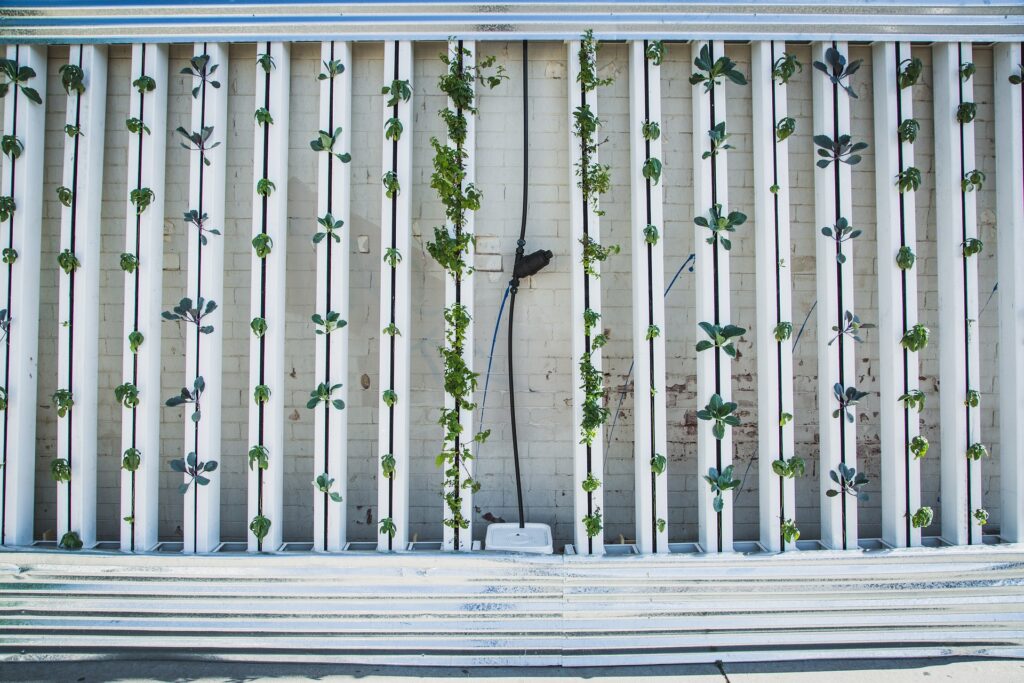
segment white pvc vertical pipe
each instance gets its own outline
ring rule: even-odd
[[[330,310],[339,313],[341,320],[349,320],[349,285],[350,166],[328,152],[317,155],[318,167],[317,216],[322,217],[328,214],[343,222],[340,244],[328,237],[316,245],[317,263],[316,312],[325,317]],[[347,410],[337,410],[327,403],[317,407],[314,419],[314,479],[322,474],[334,480],[331,490],[342,495],[342,503],[334,502],[327,493],[313,490],[314,530],[314,549],[320,551],[340,551],[346,542],[347,467]],[[321,61],[329,64],[337,59],[345,68],[341,74],[320,81],[320,129],[333,133],[339,126],[343,130],[336,144],[342,154],[351,148],[351,120],[352,64],[350,43],[330,41],[321,44]],[[348,403],[347,377],[349,327],[345,326],[328,335],[316,335],[316,384],[342,385],[334,396]]]
[[[654,184],[643,177],[642,168],[647,158],[662,159],[662,139],[646,140],[643,134],[644,122],[661,123],[661,67],[648,60],[646,52],[647,41],[631,41],[630,46],[630,122],[632,209],[632,272],[633,310],[635,510],[637,544],[641,553],[668,553],[668,502],[667,469],[658,476],[652,469],[652,458],[656,455],[667,457],[667,425],[665,391],[665,362],[664,263],[663,176],[661,182]],[[649,244],[643,232],[648,225],[653,225],[659,232],[657,243]],[[652,324],[660,328],[660,334],[648,341],[647,332]]]
[[[6,391],[7,408],[0,415],[2,446],[0,478],[0,545],[30,545],[33,540],[37,396],[40,263],[42,202],[47,64],[47,47],[43,45],[8,45],[5,57],[23,67],[30,67],[36,74],[26,85],[39,93],[44,103],[37,105],[13,86],[8,93],[4,108],[4,135],[14,135],[25,147],[17,160],[3,154],[0,195],[13,198],[16,210],[0,226],[0,247],[14,249],[19,254],[14,264],[0,264],[0,309],[6,310],[9,328],[3,348],[3,386]]]
[[[836,487],[828,475],[842,462],[851,467],[857,468],[856,437],[856,422],[847,422],[842,412],[835,418],[831,414],[839,407],[832,388],[838,383],[847,388],[856,385],[854,340],[842,335],[829,346],[828,341],[835,335],[832,326],[842,326],[841,318],[847,310],[854,314],[853,245],[848,241],[843,244],[846,263],[838,264],[834,240],[819,233],[822,226],[834,227],[841,216],[856,227],[852,209],[852,175],[850,165],[836,161],[823,169],[816,165],[814,170],[815,198],[816,280],[817,285],[818,395],[820,431],[820,457],[821,541],[831,549],[854,549],[858,547],[856,498],[842,493],[835,497],[826,497],[826,491]],[[811,74],[813,86],[813,133],[826,135],[834,140],[839,136],[853,133],[850,128],[849,96],[819,71],[813,70]],[[848,57],[849,47],[845,42],[812,44],[812,59],[826,63],[825,51],[833,46]],[[849,411],[856,416],[855,407]]]
[[[1007,542],[1021,542],[1024,538],[1024,422],[1020,418],[1024,400],[1024,184],[1020,181],[1024,173],[1024,110],[1022,106],[1022,86],[1009,83],[1010,75],[1021,76],[1023,45],[1019,43],[1000,43],[994,47],[995,73],[994,77],[996,128],[999,142],[996,147],[997,217],[999,229],[998,272],[999,290],[999,407],[1001,471],[1001,513],[1000,534]]]
[[[214,127],[208,144],[221,143],[205,153],[210,165],[203,166],[199,152],[190,152],[189,208],[207,214],[204,227],[219,230],[221,235],[209,235],[206,245],[200,245],[199,232],[193,225],[186,225],[188,237],[187,295],[196,303],[198,296],[223,306],[224,239],[228,239],[225,222],[225,209],[228,82],[228,44],[210,43],[195,43],[195,56],[209,54],[209,67],[219,66],[211,78],[220,82],[219,88],[196,81],[191,85],[200,87],[199,96],[192,101],[191,132],[198,132],[204,127]],[[186,406],[184,412],[185,433],[183,455],[196,450],[199,461],[221,460],[222,357],[224,317],[218,309],[207,323],[215,327],[211,334],[198,335],[193,326],[183,326],[186,336],[186,364],[183,384],[190,389],[197,375],[204,377],[206,388],[201,401],[201,418],[197,427],[191,420],[192,406]],[[205,486],[192,485],[184,497],[184,552],[212,552],[220,543],[220,472],[219,468],[204,475],[211,481]]]
[[[974,123],[960,124],[955,117],[960,102],[973,102],[973,84],[960,78],[961,64],[972,61],[970,43],[938,43],[933,48],[933,83],[935,122],[936,208],[937,259],[939,307],[939,341],[940,386],[942,535],[948,542],[959,545],[981,543],[981,529],[973,520],[974,511],[982,507],[981,494],[980,463],[968,461],[966,454],[970,444],[981,441],[978,409],[966,405],[968,389],[980,389],[978,342],[977,256],[963,257],[963,244],[966,239],[977,237],[976,192],[964,192],[961,183],[964,173],[975,169]]]
[[[574,135],[574,112],[584,103],[582,89],[576,78],[580,71],[580,40],[568,41],[568,63],[569,67],[568,92],[569,103],[568,114],[570,160],[569,175],[570,199],[570,267],[572,274],[571,297],[571,334],[573,403],[574,511],[574,547],[579,555],[604,555],[603,531],[590,538],[583,520],[585,516],[603,510],[603,484],[590,494],[581,487],[590,472],[598,479],[603,480],[604,432],[603,426],[598,428],[591,446],[580,443],[579,430],[585,396],[579,362],[589,347],[584,325],[584,312],[588,307],[599,314],[601,310],[601,288],[598,280],[585,274],[582,269],[583,247],[581,241],[586,234],[594,241],[600,243],[599,219],[591,204],[585,201],[576,173],[581,160],[580,140]],[[597,371],[601,371],[601,349],[593,349],[590,362]],[[587,95],[586,103],[596,117],[598,113],[596,91]],[[598,163],[596,152],[589,162]]]
[[[69,275],[61,272],[59,279],[58,387],[70,390],[74,404],[65,417],[58,420],[57,456],[69,460],[72,481],[58,484],[57,511],[57,540],[68,532],[77,532],[85,549],[96,544],[97,395],[98,389],[99,287],[102,268],[100,263],[101,213],[106,106],[106,46],[76,45],[70,48],[69,63],[79,66],[84,73],[85,93],[72,92],[68,97],[66,124],[80,127],[82,135],[65,137],[63,185],[72,191],[71,207],[61,206],[61,251],[69,250],[79,259],[80,267]]]
[[[895,547],[920,546],[922,531],[912,526],[911,519],[920,506],[920,464],[910,450],[910,441],[920,434],[918,410],[904,406],[898,397],[919,389],[918,353],[903,349],[900,343],[904,333],[918,323],[916,267],[903,271],[897,264],[897,254],[903,245],[916,252],[915,192],[911,191],[901,193],[897,181],[898,173],[914,166],[913,144],[908,141],[900,142],[897,129],[902,121],[913,118],[912,87],[900,88],[899,75],[904,61],[912,58],[910,42],[880,42],[874,44],[872,61],[874,90],[877,253],[879,287],[878,308],[881,475],[883,540]]]
[[[163,295],[163,231],[165,212],[165,167],[168,77],[168,47],[156,44],[133,44],[131,82],[145,75],[155,79],[155,90],[142,94],[134,85],[130,88],[129,115],[142,121],[149,130],[129,135],[126,196],[131,189],[148,188],[155,194],[152,203],[140,214],[127,196],[125,253],[136,255],[139,261],[134,273],[125,273],[122,381],[134,383],[138,387],[140,402],[136,408],[122,412],[121,458],[127,449],[136,448],[141,454],[136,473],[121,469],[121,550],[149,551],[158,543],[158,508],[160,461],[160,424],[163,399],[161,381],[161,351]],[[133,354],[128,338],[135,330],[143,335],[143,342]]]
[[[290,47],[288,43],[260,41],[256,45],[257,55],[269,54],[273,60],[268,74],[260,64],[255,64],[255,108],[267,107],[274,121],[263,125],[254,122],[254,150],[252,239],[265,232],[271,240],[271,252],[261,259],[253,248],[251,260],[251,318],[261,317],[267,321],[267,329],[262,338],[250,333],[250,380],[248,437],[250,446],[261,445],[268,449],[269,467],[261,472],[257,466],[248,467],[248,517],[250,521],[260,513],[272,523],[261,545],[251,529],[247,537],[249,552],[275,550],[282,545],[285,457],[285,406],[287,394],[285,384],[287,236],[288,230],[288,189],[290,75]],[[269,400],[261,406],[254,399],[252,393],[260,383],[270,388]],[[256,186],[265,177],[276,185],[265,199],[256,192]]]
[[[759,499],[760,541],[767,551],[776,552],[784,549],[780,524],[789,519],[796,521],[795,484],[794,479],[780,477],[773,472],[770,462],[795,456],[794,419],[783,424],[782,413],[794,414],[793,392],[792,337],[777,342],[773,331],[780,322],[792,323],[792,310],[790,268],[785,267],[791,251],[790,233],[788,140],[776,141],[776,124],[788,116],[786,84],[774,81],[773,72],[775,62],[785,56],[785,41],[760,41],[752,43],[752,74],[754,177],[756,287],[756,333],[758,409]],[[794,543],[786,543],[786,550],[794,547]]]
[[[469,314],[469,322],[466,329],[462,357],[468,369],[472,371],[474,364],[474,348],[473,323],[475,278],[472,273],[474,258],[474,249],[471,244],[462,257],[467,267],[457,294],[455,277],[445,273],[445,303],[446,309],[459,302]],[[459,490],[461,516],[471,524],[468,528],[459,530],[458,548],[455,547],[455,534],[453,529],[445,524],[443,528],[443,546],[445,550],[468,550],[472,549],[473,529],[473,496],[471,488],[463,488]],[[466,119],[466,135],[464,146],[467,155],[463,162],[464,175],[463,187],[475,182],[475,140],[476,118],[472,113],[463,112]],[[464,69],[473,69],[475,65],[476,41],[448,41],[448,58],[456,61],[460,58],[459,49],[460,42],[469,54],[461,55]],[[460,410],[459,419],[462,428],[459,446],[461,450],[473,445],[474,429],[473,410]],[[460,483],[464,476],[472,477],[474,469],[474,460],[460,460]],[[472,234],[474,229],[474,211],[466,211],[462,231]],[[455,408],[454,398],[445,393],[445,408],[451,410]],[[446,502],[442,501],[444,520],[451,520],[451,513]],[[449,222],[447,226],[449,232],[454,234],[455,227]],[[454,148],[457,144],[449,138],[446,144]],[[455,445],[446,442],[443,448],[447,449]],[[475,89],[475,80],[469,86]],[[466,400],[473,402],[472,394]],[[454,106],[449,98],[448,107]]]
[[[378,470],[378,522],[389,517],[395,526],[394,538],[378,529],[378,550],[405,550],[409,536],[409,419],[410,411],[411,267],[412,256],[410,202],[414,178],[412,172],[413,98],[399,101],[396,108],[384,106],[382,113],[383,171],[396,173],[400,188],[396,197],[388,198],[382,185],[381,256],[392,246],[401,254],[401,261],[393,268],[384,261],[381,266],[380,322],[383,327],[393,320],[401,334],[381,336],[379,386],[381,397],[379,402],[378,467],[381,456],[391,453],[396,461],[394,477],[389,479]],[[396,80],[413,82],[412,43],[408,41],[385,41],[384,46],[384,81],[387,86]],[[397,141],[383,139],[383,129],[388,119],[395,115],[395,108],[405,131]],[[397,401],[390,409],[383,399],[383,392],[390,388],[397,394]]]
[[[713,205],[720,204],[723,216],[729,213],[727,152],[722,150],[707,159],[701,157],[711,150],[710,129],[726,120],[726,90],[723,84],[715,85],[709,92],[702,83],[692,87],[693,123],[694,203],[695,215],[707,217]],[[727,426],[720,441],[712,435],[713,421],[698,420],[697,430],[698,520],[699,542],[704,552],[731,552],[733,548],[733,522],[732,491],[722,491],[724,505],[721,513],[716,513],[712,505],[715,497],[704,478],[712,467],[721,472],[732,464],[732,428]],[[711,234],[708,228],[694,225],[696,320],[724,326],[731,323],[729,253],[718,240],[715,246],[706,241]],[[719,394],[724,402],[731,401],[731,359],[725,352],[715,348],[697,353],[697,408],[702,410],[714,394]],[[712,63],[725,54],[724,41],[702,41],[692,43],[692,56],[696,57],[704,46],[710,46]],[[695,326],[695,340],[700,341],[708,337],[699,326]]]

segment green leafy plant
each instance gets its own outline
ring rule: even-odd
[[[381,456],[380,461],[382,474],[386,479],[393,479],[396,471],[396,460],[393,454],[388,453]]]
[[[398,397],[396,392],[391,389],[387,389],[382,392],[382,400],[388,408],[392,408],[398,401]]]
[[[966,454],[967,458],[972,461],[979,461],[989,456],[987,449],[983,443],[975,442],[968,447]]]
[[[271,237],[268,233],[262,232],[253,237],[251,243],[255,252],[257,257],[264,260],[272,251],[273,247],[273,241]]]
[[[318,218],[317,222],[323,229],[316,232],[312,237],[312,241],[314,245],[318,244],[326,238],[330,238],[336,243],[341,243],[342,239],[340,233],[344,224],[344,220],[336,219],[331,213],[327,213],[323,216]]]
[[[5,135],[0,138],[0,152],[14,160],[19,159],[24,150],[24,144],[13,135]]]
[[[220,236],[221,232],[217,229],[205,227],[208,216],[205,212],[201,213],[194,209],[184,213],[184,218],[185,222],[191,224],[197,228],[199,240],[202,246],[206,246],[208,242],[207,234]]]
[[[795,543],[800,537],[800,532],[794,520],[790,519],[786,519],[781,522],[780,528],[780,532],[783,538],[786,543]]]
[[[702,159],[706,159],[716,157],[721,150],[733,149],[733,146],[726,143],[726,140],[731,136],[726,131],[726,121],[721,121],[708,131],[710,142],[710,149],[702,154]]]
[[[320,383],[314,390],[310,392],[310,397],[306,405],[307,409],[316,409],[320,403],[329,404],[339,411],[345,408],[345,402],[341,399],[332,398],[334,392],[342,387],[341,382],[330,386],[326,383]]]
[[[972,122],[976,118],[977,112],[977,107],[975,103],[971,102],[963,102],[958,105],[955,116],[957,121],[962,124],[966,124]]]
[[[8,399],[8,395],[6,389],[0,386],[0,411],[4,411],[7,409]]]
[[[909,167],[899,172],[896,178],[897,184],[900,192],[905,193],[909,191],[917,191],[921,184],[922,178],[920,170],[915,167]]]
[[[172,471],[182,473],[189,477],[188,481],[180,483],[178,487],[179,494],[185,495],[193,481],[198,486],[205,486],[210,483],[210,479],[204,475],[216,470],[218,466],[217,461],[199,461],[195,452],[189,452],[185,459],[175,459],[170,461],[170,467]]]
[[[70,208],[74,197],[74,195],[71,189],[63,185],[56,188],[56,192],[58,199],[63,206]]]
[[[144,341],[144,335],[136,329],[133,332],[129,333],[128,338],[130,349],[133,354],[136,354]]]
[[[656,454],[651,457],[650,463],[651,471],[656,475],[661,475],[666,471],[667,465],[667,459],[664,455]]]
[[[803,458],[795,455],[788,459],[781,458],[773,460],[771,465],[773,473],[782,478],[793,479],[804,476],[806,469],[806,464]]]
[[[333,311],[329,311],[323,316],[316,314],[311,315],[311,319],[315,327],[315,334],[320,335],[330,335],[333,331],[344,328],[347,324],[347,321],[340,319],[340,313]]]
[[[964,404],[966,407],[977,408],[980,404],[980,394],[977,390],[973,389],[968,389]]]
[[[392,81],[390,85],[383,86],[380,93],[389,97],[384,104],[388,107],[395,107],[401,102],[408,102],[412,95],[412,90],[408,80],[396,80]]]
[[[593,513],[584,516],[582,519],[588,538],[593,538],[599,535],[603,529],[603,521],[601,509],[597,508]]]
[[[259,444],[251,447],[248,452],[248,465],[250,470],[257,468],[261,470],[265,470],[269,468],[269,450],[266,446]]]
[[[383,259],[391,268],[396,268],[398,264],[402,262],[402,255],[398,249],[389,247],[385,251]]]
[[[919,412],[923,411],[926,401],[925,394],[920,390],[916,389],[901,395],[898,399],[898,401],[903,402],[906,410],[915,409]]]
[[[37,90],[28,86],[27,83],[36,76],[36,72],[31,67],[18,65],[16,61],[8,59],[0,59],[0,98],[6,97],[13,85],[14,91],[20,91],[27,99],[41,106],[42,100]]]
[[[961,80],[965,82],[969,80],[976,72],[976,65],[972,62],[963,62],[960,67],[960,76]]]
[[[387,198],[392,199],[398,196],[400,192],[400,186],[396,172],[392,170],[389,170],[382,175],[382,183],[385,189],[385,194]]]
[[[837,484],[837,488],[831,488],[825,493],[829,497],[834,497],[844,494],[851,496],[862,502],[869,500],[868,494],[861,489],[870,481],[864,472],[857,472],[856,468],[852,467],[840,462],[836,470],[830,470],[829,475],[832,481]]]
[[[793,134],[796,130],[796,120],[792,117],[784,117],[775,123],[775,133],[777,142],[782,142]]]
[[[257,64],[263,69],[266,74],[269,74],[277,66],[271,54],[267,53],[261,53],[257,58]]]
[[[645,242],[653,246],[658,243],[660,235],[657,227],[651,224],[648,224],[643,231]]]
[[[713,503],[713,508],[717,513],[721,513],[724,508],[724,502],[723,493],[738,488],[742,481],[733,478],[734,466],[730,464],[720,472],[714,467],[710,467],[707,474],[702,477],[708,484],[714,496]]]
[[[735,232],[735,228],[745,223],[747,219],[746,215],[738,211],[731,211],[726,216],[722,214],[722,204],[715,204],[710,210],[707,217],[701,216],[694,217],[694,223],[699,226],[708,228],[711,232],[711,236],[706,239],[707,243],[713,245],[720,242],[722,247],[727,251],[731,250],[731,241],[725,234]]]
[[[781,321],[776,326],[773,333],[776,341],[780,343],[791,338],[793,330],[793,323],[786,321]]]
[[[83,543],[78,533],[74,531],[69,531],[63,534],[59,543],[59,547],[68,550],[78,550],[83,547]]]
[[[899,269],[904,270],[908,270],[912,268],[916,260],[916,256],[911,248],[907,245],[903,245],[899,249],[896,256],[896,263]]]
[[[915,459],[920,459],[925,457],[930,447],[929,441],[925,437],[918,435],[911,439],[909,444],[909,448]]]
[[[988,523],[989,517],[989,513],[983,508],[979,508],[974,511],[973,516],[974,520],[979,526],[983,526]]]
[[[58,417],[62,418],[65,417],[74,405],[74,400],[71,391],[67,389],[58,389],[51,395],[51,401],[57,412]]]
[[[827,344],[831,346],[840,336],[845,335],[859,343],[863,343],[863,339],[860,336],[860,330],[865,329],[871,329],[875,326],[870,323],[863,323],[857,315],[847,310],[844,313],[842,325],[835,325],[831,327],[832,331],[836,333]]]
[[[660,180],[663,168],[662,163],[659,159],[652,157],[648,157],[644,162],[642,166],[642,174],[645,179],[651,181],[653,185],[657,185]]]
[[[653,65],[660,66],[663,62],[665,54],[665,47],[662,41],[649,41],[645,55],[645,56]]]
[[[620,254],[620,245],[615,245],[603,246],[588,235],[584,235],[580,240],[582,247],[582,263],[584,272],[591,277],[600,277],[600,274],[596,267],[596,264],[603,263],[612,255]]]
[[[964,192],[980,191],[982,189],[986,176],[982,171],[976,169],[965,173],[961,182],[962,190]]]
[[[343,130],[340,126],[335,129],[333,133],[323,130],[318,130],[318,136],[314,140],[310,141],[310,148],[315,152],[325,152],[334,155],[341,163],[349,163],[351,160],[351,153],[345,152],[340,153],[333,150],[340,137]]]
[[[816,163],[817,167],[824,169],[834,162],[844,163],[851,166],[858,164],[863,159],[859,153],[869,147],[868,142],[854,142],[849,134],[842,134],[835,141],[828,135],[820,134],[813,137],[814,144],[818,147],[817,153],[821,158]]]
[[[322,63],[325,70],[319,74],[317,78],[321,81],[332,79],[345,72],[345,65],[339,60],[324,60]]]
[[[63,89],[69,95],[73,92],[79,95],[86,93],[86,87],[84,83],[85,74],[81,67],[75,64],[65,64],[59,67],[58,71]]]
[[[6,222],[14,215],[16,208],[16,204],[12,196],[0,196],[0,222]]]
[[[269,197],[276,188],[276,184],[267,178],[261,178],[256,185],[256,194],[259,196],[264,198]]]
[[[260,513],[252,519],[249,528],[257,540],[260,545],[268,534],[272,524],[270,519]]]
[[[848,63],[846,57],[835,48],[831,47],[826,50],[825,57],[825,62],[817,61],[813,63],[814,68],[825,74],[833,84],[846,91],[851,98],[858,98],[849,81],[850,77],[859,70],[863,60],[855,60]]]
[[[697,342],[695,351],[700,352],[714,348],[721,350],[732,358],[736,357],[737,353],[733,340],[737,340],[746,333],[746,329],[732,324],[727,324],[723,326],[701,321],[698,325],[710,339]]]
[[[61,458],[56,458],[51,463],[50,468],[51,478],[58,483],[66,483],[71,481],[71,470],[68,460]]]
[[[254,114],[254,118],[257,124],[261,126],[272,125],[274,121],[272,114],[266,107],[259,107]]]
[[[578,179],[577,186],[581,188],[585,203],[589,204],[596,215],[600,216],[604,213],[600,208],[600,197],[610,189],[610,165],[593,162],[600,144],[595,138],[603,122],[591,111],[590,104],[578,106],[574,113],[574,134],[580,142],[581,156],[575,167],[575,174]]]
[[[924,324],[916,324],[905,332],[900,342],[901,346],[909,351],[916,352],[922,350],[927,344],[929,339],[930,333],[929,329]]]
[[[201,418],[201,399],[202,395],[205,390],[205,381],[202,376],[198,376],[193,382],[193,388],[182,387],[178,395],[173,396],[165,401],[165,406],[173,408],[185,405],[193,405],[193,410],[190,420],[194,423],[198,423]]]
[[[136,472],[141,464],[141,453],[138,448],[131,447],[124,451],[121,465],[124,470],[130,472]]]
[[[968,238],[961,245],[964,258],[968,258],[981,253],[983,249],[983,243],[980,239],[974,238]]]
[[[898,128],[898,138],[900,142],[908,142],[912,144],[915,142],[920,131],[920,123],[915,119],[909,118],[902,121]]]
[[[803,65],[798,60],[795,54],[785,52],[782,56],[775,60],[772,71],[772,76],[774,80],[783,85],[788,83],[791,78],[798,72],[802,72]]]
[[[725,402],[719,394],[715,393],[711,397],[707,405],[696,413],[698,419],[713,422],[712,433],[715,438],[721,441],[724,437],[726,425],[733,427],[739,426],[740,422],[739,417],[734,414],[738,406],[735,402]]]
[[[135,272],[139,264],[138,258],[134,254],[125,252],[120,255],[120,266],[123,271],[130,274]]]
[[[793,420],[793,414],[784,411],[780,413],[779,426],[784,427],[788,424]]]
[[[901,90],[917,84],[923,71],[923,63],[921,59],[914,57],[900,61],[899,70],[898,83]]]
[[[139,391],[138,387],[133,382],[126,382],[114,388],[115,399],[126,409],[134,409],[140,404]]]
[[[130,201],[135,207],[136,211],[136,215],[141,215],[152,203],[155,198],[155,194],[152,189],[145,187],[140,187],[130,191],[129,195]]]
[[[80,136],[84,136],[84,134],[81,130],[81,127],[76,125],[70,124],[65,124],[64,129],[66,135],[70,138],[74,138]]]
[[[649,325],[645,337],[645,341],[651,341],[660,336],[661,332],[660,328],[656,325]]]
[[[395,323],[392,321],[389,325],[382,329],[382,333],[388,336],[394,337],[395,336],[401,336],[401,332]]]
[[[60,267],[65,273],[70,275],[76,271],[81,267],[81,263],[75,254],[69,249],[66,249],[58,254],[57,260]]]
[[[392,538],[396,535],[396,528],[392,518],[388,517],[380,520],[379,525],[379,530],[381,534],[385,534]]]
[[[210,59],[209,55],[205,54],[192,57],[189,62],[189,66],[182,69],[180,73],[192,77],[199,80],[199,84],[191,90],[193,98],[198,98],[201,89],[205,83],[214,88],[220,88],[220,82],[211,78],[218,68],[217,64],[209,65]]]
[[[149,76],[144,74],[132,82],[133,87],[135,87],[139,93],[143,95],[156,89],[156,80]]]
[[[836,244],[836,260],[840,263],[845,263],[847,257],[842,250],[843,243],[856,238],[862,234],[862,230],[854,228],[845,217],[840,217],[834,226],[826,226],[821,228],[821,234],[834,240]]]
[[[254,389],[253,396],[254,402],[258,405],[266,404],[269,400],[271,395],[271,389],[265,384],[258,384]]]
[[[927,528],[932,524],[934,517],[934,513],[931,507],[923,506],[916,511],[911,518],[912,527],[916,529]]]
[[[722,84],[724,78],[738,85],[747,85],[746,77],[736,69],[736,63],[724,55],[712,62],[709,44],[704,44],[693,63],[697,70],[690,76],[689,81],[691,85],[703,84],[706,92],[711,92],[714,86]]]
[[[398,141],[404,131],[404,127],[401,121],[398,117],[390,117],[385,124],[385,139],[393,141]]]
[[[587,476],[581,484],[581,487],[585,492],[590,493],[594,492],[601,487],[601,481],[595,477],[592,472],[588,472]]]
[[[191,298],[185,297],[180,300],[179,304],[170,311],[162,312],[162,318],[167,321],[187,323],[196,326],[200,334],[211,334],[214,330],[214,325],[203,325],[203,320],[212,314],[217,308],[216,302],[212,300],[207,301],[202,296],[197,299],[194,306]]]
[[[642,135],[645,141],[654,141],[660,138],[661,133],[660,124],[655,121],[645,121],[642,125]]]
[[[861,399],[867,396],[867,392],[860,391],[853,386],[845,387],[837,382],[833,386],[834,395],[839,405],[839,407],[831,413],[833,418],[839,418],[842,413],[848,423],[854,423],[854,416],[850,409],[857,405]]]
[[[206,166],[210,166],[211,162],[207,155],[209,151],[221,145],[220,141],[212,142],[210,141],[214,128],[213,126],[203,126],[199,132],[191,132],[180,126],[175,131],[185,139],[185,142],[179,142],[184,149],[195,152],[199,152],[202,163]]]
[[[260,338],[264,336],[268,328],[268,324],[265,318],[261,317],[254,317],[250,324],[250,328],[253,334],[258,338]]]
[[[14,248],[7,247],[2,250],[2,262],[8,265],[12,265],[17,262],[18,257],[18,253]]]
[[[335,480],[334,478],[329,477],[328,473],[324,472],[316,477],[316,479],[312,482],[314,487],[320,492],[328,496],[330,500],[336,503],[342,502],[342,497],[340,493],[331,490]]]

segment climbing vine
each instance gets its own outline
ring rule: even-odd
[[[439,349],[444,365],[443,385],[450,404],[440,410],[439,423],[444,430],[442,450],[435,460],[444,470],[443,496],[449,512],[443,523],[454,531],[454,549],[460,549],[460,530],[469,528],[470,522],[462,512],[462,490],[476,492],[480,486],[467,467],[474,454],[462,434],[463,411],[471,413],[475,406],[472,400],[478,376],[467,361],[466,337],[472,314],[462,302],[463,279],[473,272],[465,260],[474,243],[474,236],[466,227],[467,212],[480,209],[481,193],[472,182],[467,182],[465,163],[470,155],[466,148],[468,117],[477,115],[475,83],[494,89],[506,76],[501,64],[490,73],[485,72],[494,66],[496,57],[490,56],[470,65],[473,55],[461,40],[452,42],[454,49],[439,56],[445,68],[438,82],[439,89],[447,95],[449,105],[438,112],[448,131],[448,141],[443,145],[436,137],[431,139],[434,155],[431,186],[437,193],[445,210],[448,225],[434,228],[434,240],[427,244],[428,253],[438,262],[455,285],[454,300],[444,310],[445,344]],[[481,431],[472,436],[472,441],[482,445],[490,431]]]
[[[587,513],[582,519],[591,551],[593,546],[592,539],[600,534],[603,528],[602,509],[593,505],[593,494],[601,485],[591,470],[591,448],[599,430],[609,417],[609,410],[604,405],[604,376],[592,361],[595,353],[608,342],[604,333],[595,333],[601,313],[589,307],[591,280],[600,277],[600,266],[608,257],[619,252],[618,245],[604,247],[590,236],[589,214],[591,210],[597,216],[603,215],[600,205],[600,197],[610,189],[610,166],[596,161],[600,141],[597,137],[602,124],[588,100],[588,94],[612,83],[612,78],[598,78],[596,61],[599,44],[589,29],[582,35],[578,52],[579,70],[576,79],[580,89],[581,103],[573,113],[573,133],[579,144],[580,158],[575,167],[575,173],[582,197],[583,235],[581,239],[584,300],[583,322],[584,328],[584,349],[578,362],[583,399],[580,422],[580,443],[587,447],[587,480],[582,484],[588,500]],[[646,179],[656,182],[653,176],[648,174]]]

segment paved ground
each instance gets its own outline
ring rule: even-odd
[[[69,681],[77,683],[100,681],[175,681],[244,682],[269,680],[366,681],[449,680],[455,678],[493,682],[516,681],[563,681],[570,680],[631,681],[637,678],[660,680],[683,680],[687,683],[755,683],[763,681],[849,683],[867,681],[878,683],[961,681],[968,683],[1024,683],[1024,660],[1005,660],[949,658],[941,659],[809,661],[805,662],[569,669],[477,668],[396,667],[176,661],[164,660],[111,660],[105,661],[0,663],[0,681]]]

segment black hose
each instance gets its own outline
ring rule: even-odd
[[[512,280],[510,282],[510,289],[507,348],[510,420],[520,529],[525,527],[525,523],[519,457],[515,406],[513,336],[515,301],[519,283],[520,265],[524,255],[528,204],[529,142],[528,133],[528,43],[525,39],[522,46],[523,56],[523,166],[521,225],[520,235],[517,244]]]

